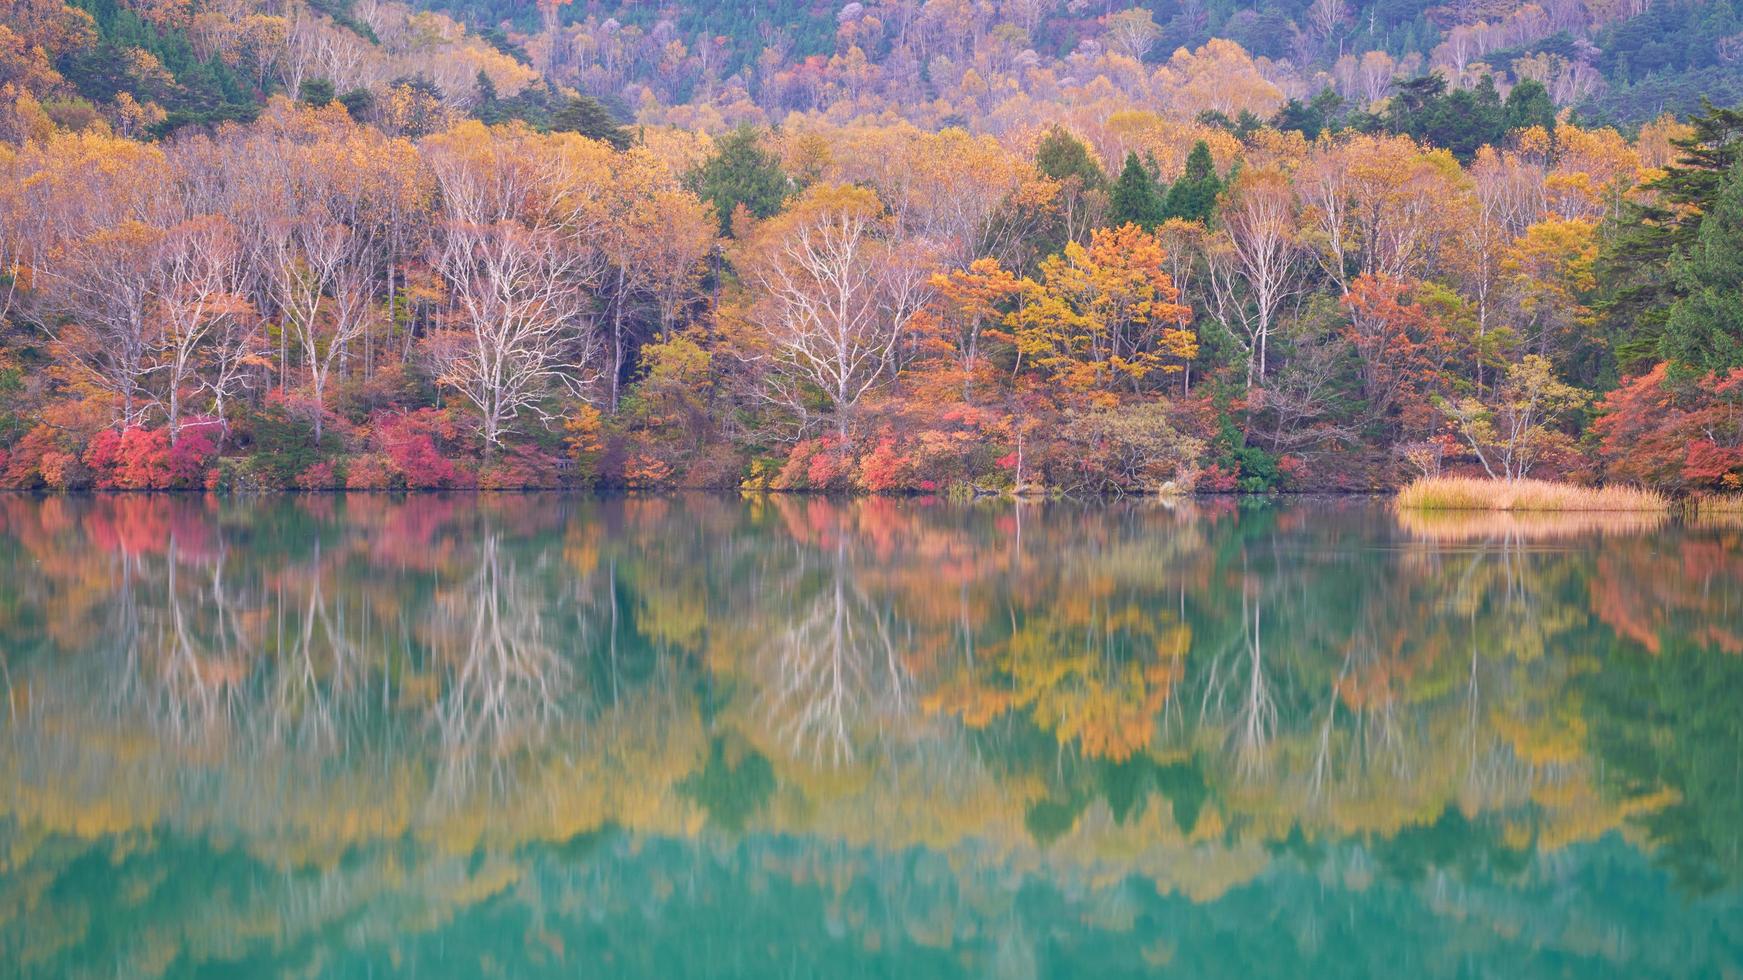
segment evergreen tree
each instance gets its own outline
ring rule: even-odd
[[[310,78],[302,81],[299,89],[298,98],[303,103],[314,106],[325,106],[336,100],[336,92],[334,84],[330,80],[323,78]]]
[[[1094,190],[1104,188],[1108,180],[1101,168],[1091,156],[1086,145],[1063,127],[1055,125],[1048,130],[1037,146],[1035,160],[1037,173],[1062,183],[1073,177],[1077,177],[1081,190]]]
[[[1217,176],[1207,143],[1201,140],[1195,143],[1188,155],[1182,177],[1168,190],[1163,217],[1208,223],[1214,211],[1217,198],[1223,189],[1222,182]]]
[[[354,120],[364,121],[373,113],[375,105],[375,96],[368,88],[358,88],[345,92],[338,96],[337,100]]]
[[[1324,118],[1313,106],[1298,99],[1291,98],[1271,119],[1270,125],[1281,132],[1295,131],[1301,133],[1306,140],[1316,140],[1324,128]]]
[[[1110,193],[1109,224],[1115,228],[1130,223],[1150,231],[1165,218],[1162,193],[1150,171],[1142,164],[1135,153],[1129,152],[1123,168]]]
[[[1542,83],[1534,80],[1526,80],[1518,83],[1508,94],[1504,107],[1505,127],[1509,131],[1538,126],[1551,131],[1555,128],[1556,112],[1554,104]]]
[[[1672,260],[1672,275],[1683,296],[1673,304],[1666,322],[1661,348],[1662,356],[1676,367],[1700,373],[1723,372],[1743,366],[1743,164],[1737,165],[1726,176],[1716,200],[1699,223],[1692,248]]]
[[[1631,199],[1599,258],[1597,274],[1606,291],[1597,304],[1600,323],[1624,372],[1640,371],[1663,356],[1667,317],[1684,292],[1679,278],[1662,274],[1675,254],[1692,255],[1703,216],[1713,208],[1725,178],[1743,158],[1743,110],[1716,108],[1706,102],[1702,113],[1688,120],[1694,131],[1689,137],[1676,140],[1680,161],[1647,187],[1653,195]]]
[[[551,116],[551,130],[558,132],[574,132],[586,137],[604,142],[619,150],[627,149],[631,143],[631,136],[602,103],[586,94],[580,94],[570,99]]]
[[[1507,115],[1492,77],[1487,75],[1472,89],[1447,92],[1445,79],[1437,75],[1426,75],[1397,84],[1395,92],[1380,120],[1386,131],[1410,136],[1421,142],[1449,150],[1460,162],[1469,162],[1482,146],[1501,144],[1507,130]]]
[[[761,146],[758,131],[747,125],[742,125],[718,140],[715,155],[690,175],[688,183],[699,198],[713,205],[723,235],[732,235],[732,214],[741,203],[755,217],[766,218],[778,212],[791,188],[791,183],[774,155]]]

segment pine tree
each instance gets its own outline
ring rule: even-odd
[[[600,101],[583,94],[572,98],[552,116],[551,127],[553,131],[578,133],[583,136],[604,142],[619,150],[627,149],[631,143],[631,136],[618,122]]]
[[[1663,355],[1668,314],[1684,294],[1678,277],[1662,274],[1675,254],[1692,255],[1704,215],[1713,209],[1723,181],[1743,155],[1743,111],[1717,108],[1704,101],[1702,113],[1688,120],[1694,131],[1689,137],[1675,140],[1679,161],[1665,169],[1664,175],[1646,185],[1653,195],[1627,201],[1614,234],[1606,243],[1597,268],[1597,280],[1604,285],[1604,294],[1596,306],[1601,328],[1607,335],[1622,371],[1642,372]]]
[[[1505,100],[1505,129],[1511,131],[1537,126],[1553,131],[1555,124],[1556,112],[1554,104],[1542,82],[1527,79],[1515,85]]]
[[[1723,372],[1743,366],[1743,163],[1730,170],[1711,209],[1702,217],[1692,248],[1672,259],[1672,276],[1684,294],[1670,309],[1661,346],[1662,355],[1676,367],[1698,373]]]
[[[1207,142],[1197,141],[1187,157],[1183,175],[1168,191],[1164,212],[1164,218],[1179,218],[1190,221],[1208,222],[1214,212],[1216,200],[1222,189],[1222,182],[1217,175]]]
[[[1146,230],[1152,230],[1165,219],[1162,193],[1155,179],[1134,153],[1129,152],[1122,170],[1111,191],[1110,197],[1109,224],[1117,228],[1129,223]]]
[[[690,175],[688,182],[698,197],[712,205],[720,223],[721,234],[730,236],[732,232],[732,215],[741,204],[755,217],[766,218],[778,212],[791,189],[791,184],[775,156],[761,146],[758,131],[745,124],[720,138],[714,156]]]
[[[1037,173],[1060,182],[1076,176],[1082,190],[1096,190],[1106,186],[1107,178],[1099,165],[1090,155],[1086,145],[1063,127],[1055,125],[1049,129],[1037,145],[1035,159]]]

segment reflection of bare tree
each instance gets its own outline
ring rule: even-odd
[[[126,674],[131,683],[142,685],[138,690],[149,718],[179,740],[212,735],[229,730],[241,713],[242,688],[247,675],[247,647],[225,589],[226,558],[222,552],[202,569],[191,563],[185,569],[172,544],[162,564],[161,602],[137,591],[138,579],[129,574],[122,617],[139,625],[124,646],[132,668]],[[133,569],[141,578],[147,572],[143,561]]]
[[[355,628],[347,632],[342,609],[329,601],[318,546],[308,574],[297,578],[298,585],[306,585],[307,593],[286,623],[282,607],[279,625],[281,660],[271,678],[265,719],[272,739],[301,747],[331,750],[340,740],[346,706],[354,708],[363,693],[362,666],[364,655],[358,646],[360,639]]]
[[[562,700],[575,678],[572,666],[560,656],[549,639],[543,603],[512,561],[502,556],[498,534],[486,531],[477,571],[463,587],[440,598],[436,612],[438,644],[451,645],[442,658],[451,665],[445,690],[432,709],[432,717],[443,746],[443,781],[460,786],[470,781],[477,758],[488,757],[495,777],[507,775],[501,766],[515,749],[537,739],[547,726],[563,716]]]
[[[763,654],[774,680],[758,697],[778,736],[795,752],[838,765],[853,760],[855,735],[868,723],[881,728],[884,722],[906,714],[911,710],[910,680],[897,652],[889,611],[875,604],[856,581],[842,542],[837,544],[825,583],[801,614]]]
[[[1278,727],[1278,711],[1264,667],[1261,614],[1262,603],[1252,602],[1248,616],[1248,603],[1243,600],[1243,621],[1251,624],[1244,629],[1246,653],[1246,690],[1239,702],[1232,736],[1243,770],[1251,772],[1257,770],[1263,762],[1266,749],[1275,735]]]
[[[1200,698],[1200,725],[1221,723],[1226,726],[1228,744],[1235,752],[1240,770],[1253,774],[1263,767],[1268,749],[1278,730],[1279,714],[1271,678],[1266,664],[1263,644],[1262,597],[1242,594],[1242,626],[1239,634],[1209,661]]]

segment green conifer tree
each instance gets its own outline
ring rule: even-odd
[[[1155,179],[1134,152],[1128,154],[1123,168],[1110,193],[1109,223],[1116,227],[1131,223],[1147,230],[1153,229],[1164,220],[1163,195]]]
[[[1731,169],[1711,209],[1702,217],[1692,248],[1672,259],[1672,275],[1684,295],[1670,308],[1661,348],[1664,357],[1678,367],[1702,373],[1743,367],[1743,164]]]
[[[723,235],[732,235],[732,215],[741,203],[754,217],[766,218],[779,211],[792,186],[775,156],[761,146],[758,132],[746,124],[719,138],[715,155],[690,175],[688,181],[691,188],[699,197],[713,205]]]
[[[1187,158],[1183,175],[1169,190],[1166,201],[1165,218],[1179,218],[1190,221],[1208,222],[1214,211],[1216,199],[1222,190],[1222,182],[1217,176],[1207,143],[1201,140],[1195,143]]]

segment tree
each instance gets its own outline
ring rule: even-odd
[[[310,106],[321,107],[332,103],[336,98],[336,91],[333,82],[325,78],[307,78],[302,81],[298,93],[298,100]]]
[[[691,188],[704,201],[712,205],[722,236],[734,235],[733,216],[741,205],[753,218],[766,219],[777,213],[790,192],[791,184],[774,155],[762,147],[756,130],[745,124],[719,138],[715,154],[688,178]]]
[[[1047,130],[1037,144],[1035,154],[1035,167],[1041,175],[1062,183],[1075,177],[1082,190],[1098,190],[1105,187],[1107,179],[1100,166],[1091,155],[1087,146],[1067,129],[1055,124]]]
[[[1084,241],[1091,229],[1101,225],[1108,207],[1107,176],[1084,143],[1063,127],[1055,125],[1044,134],[1037,147],[1035,165],[1040,176],[1056,184],[1058,191],[1052,203],[1054,217],[1045,231],[1035,236],[1038,240],[1033,254],[1046,255],[1056,253],[1068,241]]]
[[[1207,277],[1213,315],[1244,348],[1246,355],[1246,386],[1262,383],[1267,372],[1269,341],[1276,316],[1284,301],[1298,289],[1301,252],[1296,237],[1296,210],[1294,194],[1286,177],[1278,171],[1256,169],[1243,172],[1231,187],[1221,213],[1221,233],[1212,239],[1206,249]]]
[[[1350,319],[1344,334],[1354,352],[1366,417],[1395,437],[1417,438],[1426,436],[1436,421],[1430,398],[1443,383],[1442,372],[1449,355],[1448,337],[1438,318],[1421,303],[1413,302],[1409,285],[1397,281],[1365,278],[1357,279],[1343,301]]]
[[[1743,162],[1728,173],[1710,209],[1702,216],[1690,248],[1672,259],[1671,272],[1681,296],[1674,303],[1666,321],[1662,345],[1664,357],[1679,368],[1698,373],[1723,372],[1743,366]]]
[[[297,341],[315,404],[314,436],[318,443],[323,433],[327,388],[336,368],[342,363],[352,343],[362,337],[374,312],[372,292],[377,258],[372,242],[356,230],[325,215],[314,214],[282,219],[270,250],[269,280],[275,304],[283,319],[283,332]]]
[[[1208,144],[1202,140],[1195,142],[1186,160],[1183,174],[1168,190],[1163,211],[1166,218],[1176,218],[1208,224],[1215,210],[1217,200],[1223,189],[1223,184],[1216,174]]]
[[[232,362],[252,355],[253,311],[243,295],[243,268],[241,247],[234,230],[222,216],[214,215],[193,219],[169,230],[162,243],[161,279],[152,308],[159,327],[153,345],[161,373],[166,417],[172,440],[180,436],[184,393],[197,385],[202,362],[209,356],[220,362],[209,382],[218,405],[239,381]]]
[[[1110,15],[1105,19],[1105,36],[1110,47],[1121,54],[1138,61],[1142,60],[1162,33],[1150,10],[1138,6]]]
[[[1510,90],[1504,103],[1505,129],[1510,132],[1536,127],[1552,132],[1556,127],[1556,107],[1547,90],[1541,82],[1529,79],[1519,82]]]
[[[1442,402],[1443,408],[1490,477],[1513,481],[1526,478],[1535,465],[1555,454],[1571,451],[1572,441],[1554,425],[1590,401],[1589,393],[1557,380],[1548,358],[1529,354],[1510,368],[1505,378],[1488,400],[1466,397],[1454,402]]]
[[[1624,382],[1605,397],[1593,426],[1606,477],[1674,491],[1743,490],[1743,368],[1702,377],[1673,377],[1668,364],[1662,362],[1644,374]]]
[[[1591,355],[1584,347],[1591,315],[1584,302],[1596,285],[1592,270],[1597,254],[1595,222],[1549,218],[1531,225],[1504,253],[1501,267],[1527,348],[1556,361],[1564,372],[1571,371],[1583,355]],[[1585,377],[1595,381],[1598,373],[1588,367]]]
[[[589,369],[597,348],[596,335],[582,317],[588,299],[575,277],[586,258],[553,230],[532,228],[507,220],[487,225],[450,221],[438,265],[449,287],[454,309],[446,326],[427,341],[439,383],[456,389],[479,413],[479,430],[487,447],[497,448],[523,411],[546,421],[559,417],[549,401],[560,393],[580,397],[598,373]]]
[[[1146,231],[1152,231],[1165,217],[1162,194],[1155,179],[1134,153],[1129,152],[1121,172],[1110,193],[1109,222],[1114,226],[1132,224]]]
[[[1025,302],[1008,318],[1019,355],[1072,392],[1112,391],[1116,386],[1137,387],[1150,373],[1178,374],[1197,353],[1197,339],[1185,327],[1191,320],[1192,308],[1178,303],[1179,294],[1164,268],[1165,257],[1159,239],[1131,224],[1095,231],[1087,247],[1074,242],[1041,264],[1041,280],[1024,282]]]
[[[980,348],[983,336],[989,328],[1002,322],[1005,316],[1004,305],[1022,292],[1022,282],[992,258],[975,260],[968,268],[933,276],[931,285],[936,295],[940,330],[961,378],[962,396],[965,402],[973,402],[973,392],[983,366]]]
[[[1720,109],[1703,102],[1703,111],[1689,120],[1689,131],[1669,141],[1678,153],[1677,161],[1643,186],[1644,193],[1629,201],[1601,253],[1595,276],[1605,289],[1597,305],[1598,318],[1613,341],[1624,370],[1644,371],[1663,356],[1665,326],[1669,315],[1685,292],[1681,277],[1663,274],[1675,254],[1692,254],[1703,216],[1711,209],[1743,153],[1743,110]]]
[[[736,262],[753,292],[748,318],[761,335],[747,340],[742,356],[762,369],[762,397],[792,413],[802,431],[812,425],[818,400],[845,444],[853,411],[867,392],[888,379],[906,329],[930,296],[925,270],[927,244],[921,241],[898,242],[892,238],[888,218],[876,195],[867,189],[825,184],[808,189],[785,213],[762,224],[742,245]]]
[[[630,135],[601,102],[585,94],[576,94],[551,116],[551,130],[557,132],[574,132],[591,139],[603,142],[618,150],[628,149],[632,141]]]

